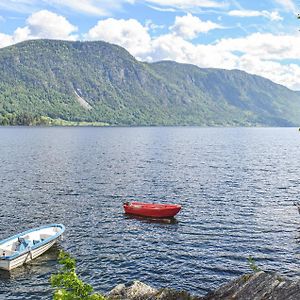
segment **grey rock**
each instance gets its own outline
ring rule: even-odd
[[[120,299],[125,297],[126,293],[126,286],[123,284],[119,284],[108,293],[107,296],[110,299]]]
[[[300,281],[291,280],[280,276],[275,273],[261,271],[256,273],[248,274],[243,275],[232,281],[209,293],[205,297],[198,296],[194,296],[185,291],[179,291],[168,288],[163,288],[159,290],[153,288],[139,281],[135,281],[131,286],[119,285],[112,290],[108,295],[108,300],[300,300]]]
[[[185,291],[180,291],[173,289],[167,288],[163,288],[165,289],[160,289],[157,294],[156,294],[154,299],[157,300],[199,300],[204,299],[201,297],[193,296],[187,292]]]
[[[128,287],[122,284],[118,285],[106,295],[109,300],[197,300],[203,299],[198,297],[193,297],[187,292],[183,291],[179,291],[169,288],[165,288],[158,290],[154,288],[139,281],[134,281],[133,284]]]
[[[123,284],[121,284],[117,286],[107,294],[107,298],[110,300],[144,300],[153,299],[154,296],[158,291],[150,286],[143,283],[139,281],[134,281],[132,285],[128,287],[127,287]]]
[[[300,300],[300,281],[294,281],[280,276],[275,273],[265,272],[261,271],[253,274],[247,274],[240,277],[222,286],[216,290],[210,293],[204,297],[204,300]]]

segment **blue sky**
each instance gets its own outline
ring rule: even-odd
[[[69,40],[102,40],[117,44],[125,48],[138,59],[150,62],[169,59],[184,63],[189,63],[204,67],[215,67],[227,69],[241,69],[253,74],[261,75],[295,90],[300,90],[300,21],[295,18],[300,9],[300,0],[163,0],[45,0],[0,0],[0,47],[5,47],[29,39],[45,38]]]

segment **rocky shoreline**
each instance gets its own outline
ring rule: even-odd
[[[198,296],[192,295],[185,291],[180,291],[168,288],[156,289],[146,284],[139,281],[134,281],[131,285],[127,287],[123,284],[118,285],[106,295],[109,300],[300,300],[300,280],[290,280],[275,273],[260,271],[259,272],[243,275],[213,291],[204,296]]]

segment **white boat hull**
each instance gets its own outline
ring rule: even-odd
[[[23,254],[12,260],[0,260],[0,269],[6,270],[9,271],[26,263],[27,263],[36,258],[45,252],[56,243],[56,239],[38,248],[31,251],[29,251]]]
[[[56,243],[59,238],[64,230],[64,226],[59,224],[56,229],[55,226],[50,227],[46,227],[46,226],[28,231],[7,239],[0,243],[0,247],[1,253],[3,250],[3,257],[0,252],[0,269],[9,271],[26,263],[27,263],[36,258],[45,252]],[[37,243],[39,244],[33,244],[29,246],[23,250],[19,251],[16,250],[16,246],[18,245],[18,238],[25,234],[27,238],[31,238],[33,240],[38,237],[40,238],[44,236],[45,238],[47,235],[47,239],[42,240]]]

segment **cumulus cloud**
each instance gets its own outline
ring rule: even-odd
[[[255,33],[245,37],[239,38],[234,38],[221,39],[215,46],[219,48],[229,52],[238,51],[242,53],[246,53],[264,60],[278,60],[278,61],[286,59],[299,59],[300,55],[300,47],[299,49],[300,38],[299,34],[297,35],[276,35],[269,33]]]
[[[300,85],[298,80],[300,73],[300,67],[296,64],[288,63],[284,63],[283,60],[294,59],[299,59],[300,55],[300,49],[298,46],[300,42],[300,36],[284,35],[276,35],[269,33],[256,33],[240,38],[225,38],[220,40],[213,44],[193,44],[185,38],[196,35],[193,31],[179,35],[172,32],[151,38],[146,27],[135,20],[120,20],[108,19],[99,22],[95,27],[90,30],[86,38],[94,39],[102,39],[109,42],[118,44],[124,47],[139,59],[151,62],[161,60],[173,60],[184,63],[191,63],[203,67],[212,67],[228,69],[239,69],[266,77],[276,82],[287,86],[294,89],[300,89]],[[171,30],[176,25],[176,20]],[[134,34],[135,39],[131,39]]]
[[[277,61],[265,60],[259,58],[259,57],[246,54],[241,57],[237,66],[239,69],[247,71],[248,73],[257,74],[264,77],[268,78],[276,83],[284,85],[292,89],[296,90],[300,90],[300,85],[298,79],[300,75],[300,69],[299,65],[293,64],[293,63],[285,65]]]
[[[212,67],[228,69],[239,69],[266,77],[276,82],[287,86],[294,89],[300,89],[300,85],[298,81],[300,73],[300,67],[296,64],[286,63],[282,60],[299,59],[300,55],[300,35],[284,35],[280,34],[276,35],[269,33],[256,33],[238,38],[224,38],[212,44],[195,44],[189,41],[198,35],[214,28],[221,27],[213,22],[214,26],[207,26],[211,23],[202,21],[197,17],[188,14],[185,16],[176,18],[168,33],[155,37],[151,37],[149,33],[149,22],[144,26],[136,20],[117,20],[112,18],[100,21],[96,26],[90,29],[84,38],[94,40],[103,40],[122,46],[139,59],[151,62],[161,60],[173,60],[184,63],[191,63],[203,67]]]
[[[277,11],[270,12],[265,10],[261,11],[251,10],[231,10],[233,11],[229,11],[228,15],[230,16],[243,17],[264,17],[272,21],[279,21],[283,20],[283,19]]]
[[[27,27],[29,31],[29,35],[34,38],[45,38],[56,39],[73,40],[77,38],[77,36],[71,34],[78,30],[76,26],[72,25],[65,17],[61,16],[46,10],[43,10],[33,14],[28,18],[26,22],[28,25]]]
[[[14,43],[13,39],[11,35],[7,35],[7,34],[0,33],[0,48],[2,48],[10,45]]]
[[[146,27],[145,27],[135,19],[128,19],[130,20],[108,18],[104,20],[98,21],[97,25],[90,29],[84,37],[88,40],[102,40],[113,43],[117,44],[125,48],[132,54],[138,57],[142,57],[146,53],[150,52],[151,46],[151,38]]]
[[[298,79],[300,74],[300,66],[294,63],[285,63],[284,60],[299,60],[300,54],[300,49],[298,46],[300,42],[300,36],[255,33],[242,38],[228,39],[225,38],[214,44],[206,45],[201,44],[195,45],[179,37],[175,37],[171,35],[160,36],[152,41],[152,53],[147,55],[154,60],[158,60],[171,59],[179,62],[196,64],[201,67],[212,67],[228,69],[240,69],[250,73],[260,75],[270,79],[277,83],[285,85],[293,89],[300,89],[300,84]]]
[[[300,65],[291,62],[291,60],[299,61],[300,53],[300,35],[295,33],[294,35],[282,34],[260,33],[249,34],[243,37],[235,38],[223,38],[210,44],[193,43],[189,41],[197,36],[216,28],[220,28],[220,25],[208,21],[204,21],[188,13],[186,16],[175,18],[173,25],[169,27],[169,31],[157,36],[150,36],[151,30],[160,29],[148,19],[144,25],[134,19],[129,20],[108,18],[100,21],[85,34],[84,39],[89,40],[102,40],[122,46],[138,59],[151,62],[161,60],[174,60],[178,62],[195,64],[201,67],[212,67],[228,69],[239,69],[266,77],[276,82],[294,89],[300,89],[299,76],[300,78]],[[30,38],[41,38],[74,39],[78,38],[74,33],[78,29],[62,16],[44,10],[31,15],[26,22],[26,26],[17,28],[12,35],[0,33],[0,48]]]
[[[180,17],[181,16],[176,16],[174,25],[169,28],[172,32],[178,36],[182,37],[186,39],[193,39],[197,37],[199,33],[206,33],[211,30],[223,27],[211,21],[203,21],[199,18],[189,13],[187,15]]]
[[[174,36],[173,34],[168,34],[157,37],[153,40],[151,44],[151,52],[147,54],[148,60],[152,61],[167,60],[174,60],[178,62],[185,62],[193,60],[193,51],[194,45],[191,43],[178,36]]]
[[[78,38],[78,36],[73,34],[72,33],[77,31],[77,27],[73,25],[64,17],[51,12],[46,10],[42,10],[31,15],[26,21],[26,26],[17,28],[12,35],[0,34],[0,46],[3,47],[26,40],[31,39],[46,38],[51,39],[74,40]]]

